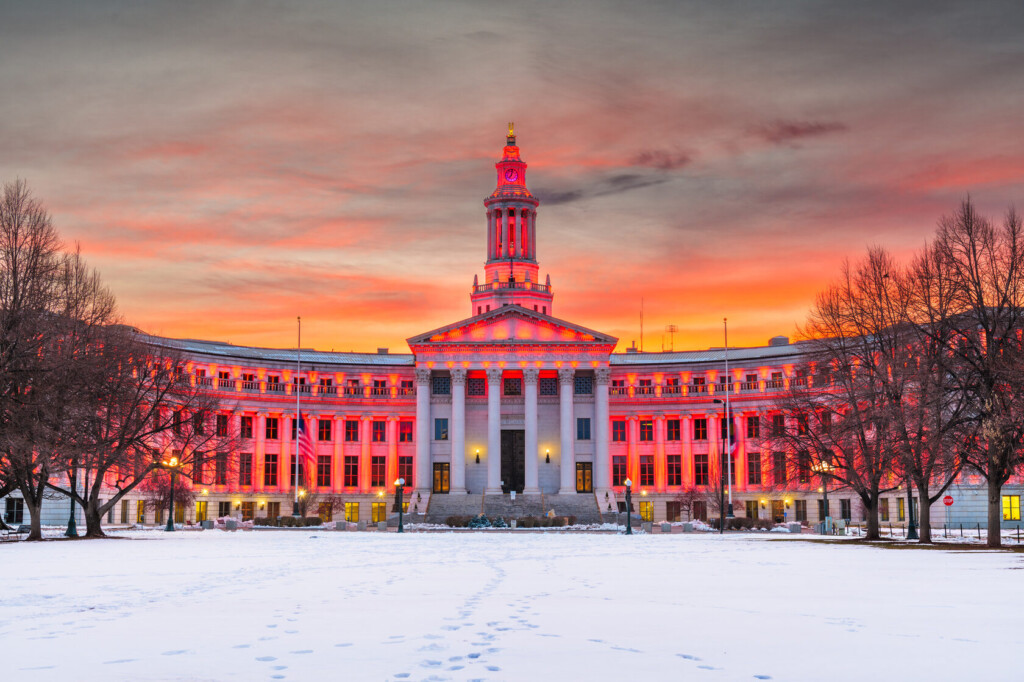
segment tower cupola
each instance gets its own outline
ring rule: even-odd
[[[471,297],[473,315],[479,314],[501,306],[514,303],[547,315],[552,315],[552,296],[549,277],[547,285],[540,283],[536,244],[536,212],[539,202],[528,190],[525,180],[527,165],[521,158],[513,126],[510,122],[501,158],[495,165],[497,173],[497,187],[484,202],[487,216],[487,253],[484,282],[480,284],[475,283]]]

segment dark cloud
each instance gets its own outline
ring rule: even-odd
[[[757,136],[772,144],[782,144],[804,138],[821,136],[833,133],[846,132],[849,126],[841,122],[833,121],[805,121],[777,120],[761,126],[754,132]]]
[[[632,158],[632,165],[653,168],[660,170],[674,170],[689,165],[693,159],[690,154],[681,152],[673,152],[665,150],[644,150]]]
[[[540,189],[534,193],[542,203],[549,206],[569,203],[595,197],[604,197],[619,194],[641,188],[661,184],[668,181],[668,177],[630,173],[613,175],[596,181],[584,188],[578,188],[567,190],[558,190]]]

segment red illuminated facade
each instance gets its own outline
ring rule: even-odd
[[[453,513],[539,514],[551,509],[592,521],[621,508],[626,477],[633,481],[635,508],[643,517],[660,521],[713,513],[708,507],[681,508],[685,490],[712,491],[723,449],[723,407],[715,401],[730,393],[737,446],[733,468],[736,515],[815,522],[819,516],[817,480],[785,480],[790,470],[762,447],[761,436],[775,423],[774,402],[793,382],[801,348],[782,342],[763,347],[730,349],[728,376],[722,349],[653,353],[615,353],[617,338],[554,316],[550,277],[540,281],[537,242],[538,199],[527,189],[525,164],[511,126],[496,171],[496,188],[484,201],[486,254],[483,279],[473,282],[470,317],[408,338],[408,354],[370,354],[303,351],[301,373],[296,373],[296,351],[241,347],[224,343],[151,338],[154,346],[182,350],[191,358],[193,379],[219,398],[227,426],[243,436],[228,480],[203,482],[205,510],[189,509],[189,516],[245,513],[260,516],[290,509],[295,391],[299,391],[310,432],[316,436],[316,491],[341,496],[350,519],[373,521],[384,515],[398,477],[406,479],[411,512],[437,521]],[[860,514],[852,494],[832,496],[832,516]],[[134,522],[135,500],[130,500],[112,520]]]

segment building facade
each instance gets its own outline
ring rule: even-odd
[[[404,479],[412,518],[439,520],[453,513],[539,514],[550,510],[596,521],[623,508],[626,479],[632,480],[634,510],[646,519],[660,521],[717,516],[713,496],[722,466],[729,470],[735,515],[815,524],[825,515],[821,479],[809,471],[793,473],[783,453],[767,452],[761,443],[767,429],[787,427],[773,405],[797,378],[801,347],[779,336],[764,347],[732,348],[725,350],[614,353],[618,339],[555,316],[550,275],[541,280],[536,237],[539,200],[527,188],[525,164],[511,128],[497,170],[496,189],[485,199],[486,255],[482,280],[474,276],[468,318],[408,338],[409,353],[346,353],[303,351],[299,365],[296,351],[247,347],[215,342],[149,337],[154,347],[187,354],[191,379],[217,398],[220,426],[240,435],[238,451],[225,454],[231,463],[203,473],[196,502],[179,511],[179,520],[199,520],[221,516],[263,517],[290,513],[295,490],[296,397],[314,443],[315,468],[306,479],[316,495],[340,497],[349,520],[377,521],[387,517],[397,478]],[[146,508],[134,492],[106,517],[109,523],[159,523],[164,520]],[[863,520],[860,502],[851,491],[830,490],[829,514],[837,518]],[[958,518],[984,521],[984,507],[971,511],[976,481],[950,491],[961,502]],[[901,495],[885,497],[880,514],[882,522],[902,523],[907,512]],[[44,505],[44,523],[66,523],[67,499]],[[6,517],[17,522],[18,495],[6,499]],[[729,431],[736,443],[731,461],[722,458]],[[936,525],[945,522],[945,504],[932,512]],[[723,404],[728,393],[733,418],[727,423]]]

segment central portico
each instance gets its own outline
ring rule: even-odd
[[[522,431],[523,494],[591,492],[579,486],[576,441],[586,445],[578,460],[589,463],[586,487],[607,488],[608,430],[590,426],[608,423],[608,359],[617,342],[616,338],[516,305],[507,305],[407,340],[416,360],[418,482],[436,481],[431,467],[450,464],[450,489],[432,492],[463,494],[468,490],[496,494],[519,487],[502,477],[503,440],[507,474],[510,467],[509,448],[517,448],[515,432]]]

